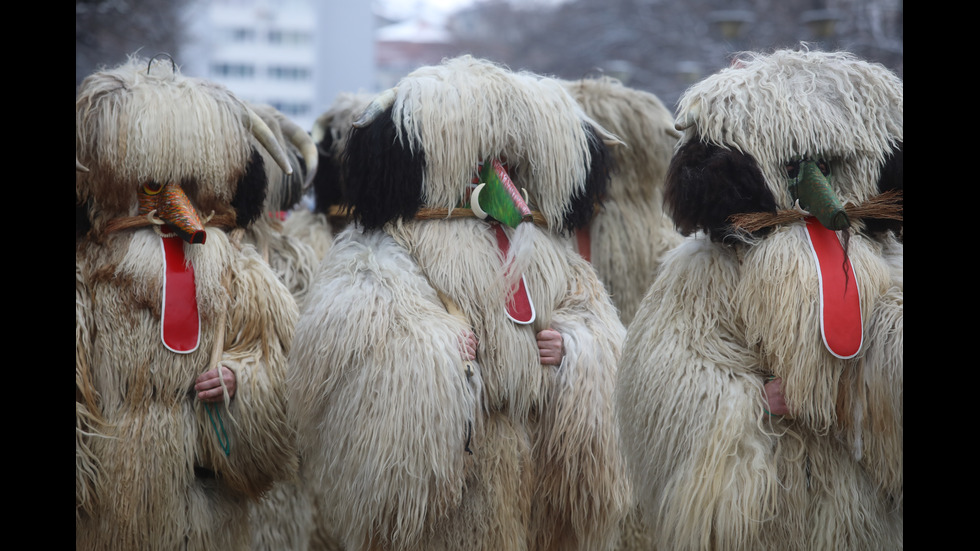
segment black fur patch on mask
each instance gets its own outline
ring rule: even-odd
[[[281,177],[279,196],[280,194],[280,200],[276,208],[282,211],[290,210],[295,205],[302,199],[303,191],[303,185],[307,171],[305,160],[294,149],[290,149],[285,152],[293,171],[291,175],[282,174]]]
[[[263,212],[268,186],[267,176],[265,171],[263,158],[254,147],[244,174],[238,183],[235,194],[231,203],[236,212],[236,222],[239,227],[249,227]]]
[[[350,207],[353,219],[368,229],[380,228],[391,220],[413,218],[422,205],[422,187],[425,164],[425,153],[420,150],[413,153],[397,139],[390,107],[367,127],[354,129],[351,133],[344,155],[342,171],[347,193],[343,201]]]
[[[614,165],[614,159],[609,149],[596,132],[592,125],[586,123],[585,130],[588,138],[591,161],[584,190],[575,194],[571,198],[570,210],[565,215],[559,232],[566,234],[570,234],[576,230],[585,227],[593,218],[596,206],[606,195]]]
[[[667,173],[665,187],[665,207],[682,234],[689,235],[699,230],[706,232],[713,241],[723,241],[733,233],[728,219],[732,214],[762,212],[775,213],[777,209],[776,201],[768,187],[755,159],[734,149],[726,149],[717,145],[694,140],[681,147],[672,159]]]
[[[323,140],[317,144],[318,154],[318,164],[312,185],[316,204],[314,211],[320,213],[327,214],[331,206],[343,203],[344,190],[342,184],[341,159],[331,153],[334,140],[331,132],[326,132]]]
[[[889,155],[881,169],[878,185],[879,192],[896,191],[903,191],[903,142],[898,142],[896,147]],[[875,219],[865,218],[866,228],[871,233],[880,233],[892,231],[899,235],[903,228],[903,221],[895,220]],[[904,207],[904,201],[900,202]]]
[[[91,228],[91,221],[88,214],[89,208],[89,202],[85,202],[79,203],[76,197],[76,240],[88,233]]]

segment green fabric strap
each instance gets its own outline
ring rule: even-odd
[[[219,443],[226,456],[230,456],[230,442],[219,411],[215,411],[213,416],[212,413],[212,404],[206,403],[205,405],[209,419],[217,437],[218,437]],[[216,425],[214,417],[218,417],[218,422]],[[218,424],[220,424],[220,431],[219,429]]]

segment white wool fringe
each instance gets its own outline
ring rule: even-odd
[[[415,152],[424,149],[427,167],[423,185],[424,205],[432,207],[455,208],[464,197],[465,186],[475,174],[477,163],[493,156],[507,162],[511,170],[521,176],[514,181],[527,190],[551,227],[559,227],[561,219],[570,210],[570,197],[582,191],[591,160],[588,139],[583,123],[592,123],[603,136],[608,136],[602,127],[586,116],[559,81],[524,72],[512,72],[485,60],[465,56],[444,61],[441,65],[419,68],[397,84],[397,94],[392,113],[401,143]]]

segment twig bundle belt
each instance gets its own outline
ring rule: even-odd
[[[903,217],[902,191],[890,191],[871,198],[860,205],[849,203],[844,206],[848,216],[851,220],[859,218],[885,219],[902,221]],[[741,213],[730,216],[729,220],[735,229],[750,232],[754,232],[767,227],[783,224],[796,222],[804,220],[808,215],[797,210],[787,209],[771,213]]]
[[[465,218],[477,218],[472,209],[463,207],[456,207],[452,209],[446,208],[422,208],[416,213],[414,218],[418,220],[431,220]],[[328,216],[349,219],[351,215],[350,209],[339,205],[331,205],[328,210]],[[548,224],[543,215],[538,211],[531,211],[533,222],[537,225],[543,227],[548,227]]]

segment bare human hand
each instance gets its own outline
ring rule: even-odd
[[[771,415],[787,415],[789,410],[786,404],[781,385],[782,381],[781,378],[776,378],[765,383],[764,388],[764,396],[767,404],[766,409]]]
[[[461,354],[463,360],[475,360],[476,358],[477,346],[478,342],[475,335],[472,331],[468,330],[460,337],[460,342],[459,342]]]
[[[544,365],[560,365],[564,356],[563,338],[559,332],[552,329],[545,329],[537,334],[537,343],[539,351],[540,363]]]
[[[236,390],[236,377],[234,372],[230,369],[224,366],[219,366],[219,368],[213,369],[205,373],[198,377],[195,383],[195,389],[200,400],[204,402],[219,402],[223,401],[223,396],[222,379],[224,382],[224,386],[227,390],[229,399],[234,397]]]

